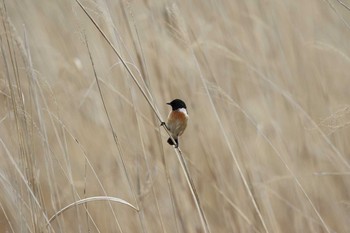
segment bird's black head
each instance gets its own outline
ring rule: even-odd
[[[185,109],[187,108],[185,102],[179,99],[175,99],[169,103],[166,103],[172,107],[172,110],[176,110],[181,108],[185,108]]]

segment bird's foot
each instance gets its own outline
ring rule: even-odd
[[[168,126],[167,126],[165,122],[161,122],[160,126],[164,126],[169,130],[170,130]]]

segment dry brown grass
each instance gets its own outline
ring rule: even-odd
[[[337,1],[296,0],[242,1],[236,0],[214,1],[89,1],[82,3],[120,53],[162,117],[166,118],[169,108],[165,103],[174,98],[184,99],[188,105],[190,120],[188,128],[180,140],[180,147],[186,160],[211,232],[348,232],[350,196],[350,143],[349,77],[350,49],[350,12]],[[167,136],[154,112],[113,51],[74,0],[49,1],[1,0],[0,46],[0,232],[205,232],[175,152],[166,142]],[[83,203],[65,211],[48,223],[50,218],[66,206],[79,200]],[[114,201],[100,201],[99,196],[115,197]],[[118,200],[137,206],[141,211],[136,211]],[[99,93],[94,71],[101,89]],[[90,61],[87,43],[94,65]]]

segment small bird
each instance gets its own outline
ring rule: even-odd
[[[177,144],[174,144],[173,140],[169,137],[170,138],[166,141],[171,145],[175,145],[175,149],[176,148],[177,148],[179,144],[178,141],[178,137],[181,136],[186,128],[189,116],[188,115],[187,108],[185,102],[179,99],[174,99],[174,100],[167,104],[171,106],[172,110],[169,114],[167,121],[166,126],[167,127],[176,143]]]

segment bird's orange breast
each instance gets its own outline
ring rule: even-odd
[[[187,125],[188,117],[188,115],[183,112],[179,111],[172,111],[169,115],[167,123],[169,130],[172,134],[172,136],[176,138],[181,135],[182,135]]]

